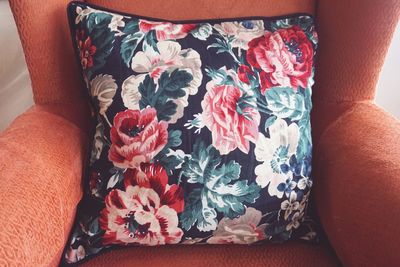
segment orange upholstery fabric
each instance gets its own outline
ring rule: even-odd
[[[86,2],[95,4],[112,9],[145,16],[174,20],[197,19],[224,18],[228,18],[252,16],[274,16],[302,12],[314,14],[315,4],[315,0],[287,0],[283,1],[271,0],[183,0],[150,0],[152,1],[138,0],[133,1],[129,0],[112,1],[108,0],[87,0]]]
[[[400,11],[400,0],[325,0],[318,1],[316,14],[319,38],[318,56],[315,77],[316,82],[313,88],[313,97],[314,111],[312,115],[313,139],[315,145],[326,128],[358,101],[372,101],[375,95],[376,83],[394,31],[399,19]]]
[[[345,266],[395,266],[400,260],[400,254],[396,253],[399,217],[396,211],[400,210],[398,193],[400,185],[397,177],[400,169],[399,141],[400,129],[399,123],[368,102],[373,99],[377,78],[400,12],[400,0],[256,0],[169,0],[126,0],[120,1],[99,0],[90,2],[138,14],[172,19],[208,18],[259,15],[271,16],[295,12],[316,12],[320,42],[314,90],[313,130],[315,149],[315,186],[316,203],[321,220],[330,240]],[[37,106],[18,118],[0,137],[0,185],[2,189],[0,215],[3,227],[0,236],[0,266],[56,266],[73,221],[76,205],[81,195],[80,184],[85,153],[88,140],[84,132],[90,128],[87,104],[82,81],[72,49],[65,11],[68,0],[49,0],[40,2],[33,0],[10,0],[25,53]],[[223,259],[237,266],[293,266],[297,257],[308,266],[334,266],[338,264],[327,247],[288,243],[282,246],[260,247],[226,247],[142,248],[126,249],[105,254],[87,264],[95,266],[120,266],[193,265],[212,265],[212,260],[221,263]]]
[[[0,187],[2,191],[0,195],[0,219],[2,223],[2,229],[0,233],[0,266],[45,266],[57,264],[66,241],[75,215],[75,208],[81,197],[80,183],[88,139],[86,135],[77,127],[63,118],[53,114],[52,109],[43,106],[34,108],[17,118],[7,130],[0,135]]]
[[[323,0],[318,2],[317,21],[319,37],[319,51],[316,72],[316,82],[313,92],[316,99],[330,102],[370,100],[374,99],[377,80],[395,28],[399,19],[400,9],[400,0]]]
[[[83,112],[80,116],[88,116],[87,102],[84,84],[79,72],[78,64],[76,63],[67,21],[66,7],[70,0],[62,0],[48,1],[39,3],[35,0],[11,0],[10,3],[15,19],[23,48],[25,53],[26,62],[30,74],[35,104],[71,104],[78,108]]]
[[[194,267],[212,266],[225,267],[261,266],[270,267],[290,267],[294,266],[301,267],[334,267],[341,266],[336,257],[329,247],[325,247],[321,245],[315,246],[307,244],[295,242],[290,242],[284,245],[258,246],[215,245],[199,246],[167,246],[155,248],[156,247],[139,247],[116,250],[101,255],[87,262],[84,266],[106,267],[107,266],[119,267],[138,266],[153,267],[164,266],[185,267],[189,266]]]
[[[343,115],[327,129],[317,147],[314,168],[317,177],[315,184],[316,205],[320,214],[320,218],[331,242],[345,266],[399,266],[400,258],[398,251],[398,238],[400,234],[399,224],[400,220],[400,176],[400,122],[372,104],[362,103],[356,105]]]

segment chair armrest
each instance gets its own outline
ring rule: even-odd
[[[86,157],[87,135],[82,130],[66,119],[51,112],[42,107],[33,107],[15,120],[6,131],[0,134],[0,219],[2,228],[0,232],[0,266],[57,266],[75,216],[75,208],[81,197],[81,180],[83,165]]]
[[[371,103],[360,103],[355,105],[327,128],[316,145],[315,152],[315,201],[321,221],[331,243],[345,266],[398,266],[400,259],[398,251],[398,240],[400,233],[400,122]]]

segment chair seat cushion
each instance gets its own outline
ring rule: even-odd
[[[161,266],[186,267],[188,266],[193,267],[216,266],[221,267],[256,267],[261,266],[266,267],[270,266],[275,267],[322,267],[336,267],[341,265],[330,246],[326,244],[313,245],[300,242],[290,241],[283,245],[272,245],[248,246],[230,245],[196,246],[175,246],[149,247],[142,247],[126,248],[107,252],[83,264],[86,267],[92,266],[94,267],[111,266],[115,267],[134,266],[156,267]]]

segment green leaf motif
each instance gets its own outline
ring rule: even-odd
[[[139,91],[142,97],[139,103],[140,108],[142,109],[148,106],[154,107],[157,111],[157,116],[159,120],[169,121],[176,112],[177,105],[170,99],[177,99],[181,97],[185,96],[186,92],[185,92],[184,88],[188,87],[193,78],[191,74],[184,70],[176,69],[170,73],[166,72],[163,72],[158,81],[158,89],[153,77],[152,79],[149,75],[145,77],[144,81],[139,85]]]
[[[127,67],[130,67],[130,63],[134,54],[135,51],[139,43],[140,43],[144,36],[144,34],[140,32],[137,32],[137,33],[126,35],[122,41],[120,49],[120,53],[123,60]]]
[[[299,128],[300,136],[298,145],[296,153],[296,157],[299,161],[303,160],[306,156],[310,155],[312,148],[312,139],[311,132],[310,117],[308,113],[307,112],[307,116],[303,116],[303,117],[299,122]]]
[[[224,53],[224,52],[231,53],[232,48],[231,43],[232,42],[234,38],[230,36],[230,37],[223,38],[225,37],[217,38],[215,38],[216,42],[208,46],[207,49],[211,48],[215,48],[217,54]]]
[[[270,89],[265,92],[265,97],[267,104],[267,109],[271,110],[272,114],[280,118],[288,118],[294,121],[301,119],[303,115],[306,110],[303,96],[299,93],[292,89],[294,88],[286,87],[274,87]]]
[[[168,139],[167,143],[163,149],[163,150],[158,153],[154,159],[162,165],[169,175],[172,175],[173,170],[174,170],[181,164],[182,164],[183,159],[174,155],[168,155],[169,152],[171,148],[175,148],[180,146],[182,142],[181,138],[182,132],[179,130],[169,130],[168,135]]]
[[[188,178],[187,183],[196,183],[205,184],[206,177],[210,177],[214,171],[220,163],[219,152],[212,146],[206,147],[204,142],[200,141],[198,138],[193,146],[193,151],[190,158],[184,163],[182,167],[183,171],[183,175]]]
[[[265,122],[265,124],[264,129],[266,130],[272,125],[273,125],[277,118],[276,116],[270,116]]]
[[[156,31],[154,30],[152,30],[147,33],[146,34],[144,40],[143,47],[143,51],[145,51],[151,47],[154,51],[159,53],[159,51],[157,47],[157,42]]]
[[[131,21],[126,24],[124,29],[123,30],[124,33],[128,35],[134,34],[138,32],[139,32],[139,24],[138,26],[139,20],[133,20]]]
[[[254,203],[259,196],[260,188],[257,184],[253,183],[249,185],[247,180],[238,180],[240,176],[241,167],[237,162],[232,161],[222,164],[219,152],[211,145],[207,147],[203,141],[197,139],[193,147],[193,151],[190,156],[185,161],[182,166],[182,175],[187,178],[188,183],[196,184],[201,187],[195,189],[185,200],[185,209],[181,216],[181,220],[185,222],[182,227],[188,231],[197,221],[197,228],[201,231],[208,231],[215,230],[217,226],[217,212],[221,212],[226,216],[230,218],[234,218],[245,213],[245,207],[244,203]]]
[[[168,141],[166,147],[170,148],[172,147],[176,147],[180,146],[182,142],[181,138],[182,132],[179,130],[170,130],[168,134]]]
[[[104,13],[91,13],[86,19],[86,26],[93,45],[96,47],[96,52],[93,59],[94,61],[93,67],[88,70],[87,75],[90,80],[94,72],[98,69],[104,66],[106,59],[110,54],[114,47],[115,40],[113,31],[112,33],[109,27],[108,27],[112,19],[112,15]]]
[[[197,188],[191,192],[185,200],[185,208],[181,216],[180,220],[183,228],[188,230],[189,229],[198,221],[203,219],[202,214],[201,192],[201,189]]]

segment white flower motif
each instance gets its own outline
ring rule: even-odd
[[[265,234],[264,232],[267,224],[258,225],[262,218],[262,213],[254,208],[250,207],[246,209],[245,214],[239,217],[234,219],[224,218],[219,222],[217,229],[213,232],[213,236],[207,240],[207,243],[214,244],[225,244],[229,243],[238,244],[249,244],[265,239]]]
[[[295,212],[292,217],[290,222],[286,225],[286,230],[289,231],[293,229],[297,229],[299,227],[304,215],[304,212]]]
[[[248,21],[232,22],[224,22],[219,25],[215,25],[214,28],[223,35],[230,36],[234,37],[233,41],[232,46],[240,48],[246,50],[248,49],[248,44],[251,40],[264,35],[264,24],[262,20],[246,20]]]
[[[81,245],[79,245],[77,249],[74,249],[71,247],[68,249],[65,255],[66,259],[69,263],[74,263],[79,261],[86,257],[86,253],[84,247]]]
[[[303,190],[307,187],[311,188],[312,186],[312,180],[308,177],[303,177],[298,181],[297,186],[300,190]]]
[[[286,200],[281,203],[281,209],[285,211],[284,218],[286,220],[287,220],[290,214],[294,211],[299,209],[300,205],[298,201],[295,200],[297,200],[297,196],[296,192],[292,191],[290,194],[289,200]]]
[[[104,116],[109,106],[112,104],[114,96],[118,87],[115,81],[111,75],[106,75],[108,74],[102,75],[100,74],[90,81],[90,88],[91,94],[92,96],[96,96],[99,102],[99,106],[100,108],[99,113]]]
[[[162,73],[166,71],[171,72],[177,69],[186,71],[192,75],[193,79],[185,90],[187,94],[180,98],[171,100],[177,105],[177,111],[172,117],[169,123],[174,123],[183,116],[183,110],[188,104],[188,99],[189,95],[194,95],[198,93],[198,88],[201,84],[202,78],[200,54],[191,48],[182,50],[179,43],[172,41],[161,41],[157,43],[158,53],[152,49],[144,51],[137,52],[132,60],[132,70],[140,74],[130,76],[123,82],[121,95],[126,108],[133,109],[139,109],[139,102],[141,98],[141,95],[138,90],[139,85],[148,74],[157,82]]]
[[[191,31],[191,34],[196,38],[200,40],[205,41],[212,33],[212,26],[208,23],[204,23],[206,24],[202,24],[195,29],[196,30]]]
[[[112,14],[112,19],[108,27],[109,27],[111,31],[120,33],[117,35],[122,35],[123,33],[117,28],[122,27],[126,26],[125,25],[125,22],[123,20],[124,17],[120,15],[118,15]]]
[[[75,24],[79,24],[85,17],[92,13],[96,12],[96,10],[89,7],[87,7],[84,9],[81,8],[83,7],[77,6],[76,9],[76,13],[77,15],[75,19]]]
[[[284,192],[289,193],[285,190],[279,190],[278,186],[282,184],[289,186],[289,189],[293,189],[292,177],[293,175],[291,171],[283,172],[280,167],[284,164],[288,164],[290,157],[296,153],[299,139],[299,129],[297,124],[293,123],[288,126],[285,120],[279,118],[268,128],[270,137],[268,138],[261,133],[256,143],[255,154],[257,161],[264,162],[255,168],[255,173],[257,176],[256,180],[257,184],[264,188],[268,186],[268,193],[272,196],[277,196],[278,198],[282,198]]]
[[[78,6],[77,5],[76,10],[77,15],[75,19],[75,24],[79,24],[86,16],[88,16],[93,13],[102,13],[107,14],[112,16],[112,20],[108,26],[112,32],[118,32],[117,36],[118,35],[124,34],[117,28],[119,27],[123,27],[125,26],[125,22],[123,20],[123,16],[108,12],[98,10],[88,7],[84,9],[81,8],[83,7]]]
[[[99,159],[104,145],[104,126],[99,117],[98,119],[98,123],[96,127],[96,131],[94,137],[94,141],[92,147],[91,155],[90,160],[90,165],[92,165],[95,161]]]

